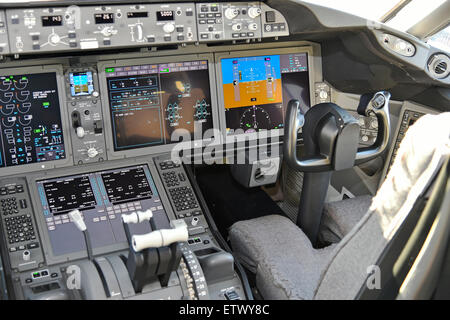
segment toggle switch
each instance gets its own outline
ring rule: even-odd
[[[97,134],[101,134],[103,130],[102,120],[101,122],[101,120],[97,120],[95,121],[94,122],[94,133]]]

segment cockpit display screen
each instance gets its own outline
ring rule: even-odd
[[[24,74],[20,75],[0,76],[0,167],[8,167],[62,159],[66,157],[64,142],[56,73],[48,73]]]
[[[84,210],[94,208],[96,204],[96,200],[91,186],[89,176],[81,176],[79,177],[71,177],[63,178],[48,182],[43,183],[43,186],[50,211],[54,215],[58,215],[70,212],[72,210],[77,209]]]
[[[238,129],[241,132],[257,132],[263,130],[280,129],[284,127],[284,115],[288,102],[292,99],[299,99],[304,113],[310,106],[310,92],[308,62],[307,53],[295,53],[289,54],[230,58],[221,59],[222,86],[226,119],[226,128],[227,134],[236,134]]]
[[[114,204],[118,204],[122,202],[129,202],[135,200],[142,200],[151,197],[152,193],[146,174],[143,167],[138,167],[136,168],[126,168],[115,171],[113,171],[102,173],[102,179],[110,202]]]
[[[107,206],[113,209],[113,205],[137,202],[157,196],[156,189],[154,189],[153,181],[147,165],[136,165],[136,166],[85,173],[75,175],[45,179],[36,181],[44,215],[48,216],[52,215],[54,216],[66,214],[73,210],[77,209],[84,212],[90,212],[88,210]]]
[[[69,76],[71,96],[74,97],[85,95],[91,95],[94,90],[94,86],[92,73],[91,71],[88,71],[84,72],[80,72],[70,73]]]
[[[208,65],[208,61],[204,60],[170,63],[126,66],[122,67],[109,67],[105,69],[111,119],[114,150],[119,151],[173,143],[172,135],[178,129],[185,129],[194,139],[194,128],[198,128],[200,135],[208,129],[212,128],[212,118],[210,84]]]

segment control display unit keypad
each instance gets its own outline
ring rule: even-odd
[[[208,226],[196,195],[183,167],[179,162],[171,160],[169,155],[162,155],[155,158],[155,163],[171,203],[177,219],[184,219],[188,226],[189,234],[192,235],[203,233]]]
[[[43,259],[41,250],[40,241],[26,185],[25,179],[19,178],[13,182],[8,180],[3,180],[0,189],[6,192],[0,195],[0,215],[4,238],[12,268],[20,270],[30,270],[38,265]]]

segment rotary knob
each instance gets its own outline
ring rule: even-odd
[[[375,118],[374,120],[372,120],[370,124],[372,128],[377,129],[378,127],[378,122]]]
[[[174,32],[175,28],[175,25],[170,23],[168,23],[163,26],[163,31],[166,33],[170,33]]]
[[[80,126],[76,128],[76,133],[78,138],[82,139],[85,135],[85,131],[83,127]]]
[[[322,89],[319,93],[319,97],[323,100],[329,99],[328,98],[328,92],[323,90]]]
[[[51,45],[56,46],[60,41],[60,36],[58,34],[54,33],[53,33],[49,35],[48,40],[50,44]]]
[[[227,8],[225,11],[225,17],[230,20],[234,19],[239,13],[239,10],[234,8]]]
[[[110,27],[105,27],[101,30],[101,34],[105,37],[110,37],[113,33],[113,29]]]
[[[142,24],[138,24],[135,26],[136,34],[136,41],[140,42],[144,41],[143,32],[143,28]]]
[[[87,154],[89,158],[93,158],[97,156],[98,155],[98,151],[93,147],[92,147],[87,150]]]
[[[252,31],[253,31],[257,30],[258,26],[257,23],[251,23],[248,25],[248,29]]]
[[[232,30],[235,31],[241,31],[242,29],[242,24],[238,23],[237,24],[233,24],[232,26]]]
[[[253,19],[261,15],[261,9],[256,7],[252,7],[248,9],[248,13],[249,17]]]

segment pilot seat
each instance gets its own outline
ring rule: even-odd
[[[318,233],[312,238],[308,228],[301,228],[287,218],[279,215],[271,215],[245,221],[236,222],[229,230],[229,237],[235,255],[247,269],[256,275],[256,287],[264,299],[353,299],[361,297],[371,272],[379,265],[387,250],[413,211],[417,209],[417,203],[429,190],[444,189],[448,179],[443,179],[444,187],[437,188],[433,183],[439,175],[448,174],[450,147],[450,112],[439,115],[428,115],[423,117],[408,130],[399,150],[394,164],[374,198],[364,196],[333,203],[326,205],[320,228],[320,238],[334,243],[322,248],[316,248],[315,243]],[[296,132],[298,128],[290,128]]]

